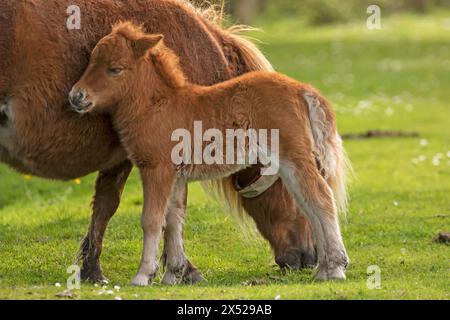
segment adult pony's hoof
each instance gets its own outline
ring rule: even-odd
[[[282,256],[276,258],[276,262],[281,269],[289,269],[293,270],[308,269],[314,268],[317,264],[317,259],[316,255],[315,250],[311,249],[308,250],[302,249],[296,251],[290,252]]]
[[[84,266],[81,270],[81,280],[87,282],[93,283],[93,284],[97,283],[101,283],[109,280],[107,278],[103,276],[103,273],[100,267],[101,266]]]
[[[133,279],[131,282],[131,285],[140,287],[144,287],[149,285],[150,283],[151,285],[151,279],[152,281],[153,277],[143,274],[137,274]]]
[[[320,265],[315,276],[315,280],[318,281],[341,281],[346,280],[345,269],[344,267],[338,266],[340,267],[326,268],[321,268]]]

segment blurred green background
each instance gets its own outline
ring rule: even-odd
[[[337,23],[360,19],[369,5],[377,5],[381,7],[384,15],[388,15],[403,12],[407,12],[425,14],[433,10],[440,8],[450,8],[450,1],[446,0],[380,0],[376,1],[370,0],[270,0],[211,0],[206,3],[210,3],[220,6],[224,6],[225,11],[237,21],[241,23],[250,24],[254,22],[258,16],[263,15],[270,17],[280,15],[284,17],[296,17],[314,25]],[[196,0],[192,1],[198,5],[205,5],[205,0]]]
[[[210,281],[206,285],[169,287],[158,285],[149,288],[135,288],[127,286],[140,260],[142,234],[140,226],[141,186],[136,171],[128,181],[120,208],[108,229],[102,261],[105,273],[111,281],[107,288],[85,284],[73,297],[84,299],[142,299],[450,299],[450,245],[435,241],[438,232],[450,231],[450,12],[447,1],[375,1],[382,9],[382,29],[369,31],[366,26],[368,1],[296,1],[281,0],[273,1],[239,0],[230,2],[226,9],[231,13],[227,25],[239,21],[259,27],[264,31],[250,33],[278,71],[315,86],[333,103],[337,113],[339,130],[342,134],[363,133],[373,129],[419,133],[417,138],[394,137],[344,141],[357,176],[351,186],[350,212],[342,222],[343,234],[351,261],[346,283],[318,283],[312,281],[312,270],[283,273],[276,267],[268,244],[262,238],[245,235],[225,209],[206,196],[198,185],[191,185],[185,233],[186,249],[191,260]],[[68,277],[66,270],[75,260],[79,244],[88,227],[95,174],[73,182],[55,182],[19,175],[0,163],[0,298],[54,299]],[[373,264],[381,269],[381,289],[372,291],[367,285],[367,268]],[[244,2],[251,8],[248,14],[239,13]],[[123,288],[108,294],[115,284]]]

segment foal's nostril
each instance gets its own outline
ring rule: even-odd
[[[86,98],[86,94],[83,90],[79,90],[81,91],[73,92],[71,93],[69,97],[71,104],[76,106],[82,103]]]
[[[80,91],[79,93],[78,91],[77,99],[78,101],[82,101],[85,100],[86,96],[87,95],[83,92],[85,91]]]

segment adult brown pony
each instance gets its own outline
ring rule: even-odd
[[[171,209],[171,199],[177,199],[179,191],[189,182],[225,178],[249,166],[251,157],[261,156],[260,160],[275,169],[269,174],[279,175],[311,224],[318,254],[318,271],[315,279],[323,280],[344,279],[348,259],[341,235],[335,198],[329,178],[345,170],[346,157],[335,123],[335,115],[328,101],[314,88],[277,73],[264,71],[252,72],[213,86],[201,86],[189,82],[181,68],[178,56],[163,43],[164,35],[145,34],[141,28],[129,22],[122,22],[113,27],[112,33],[102,39],[94,49],[87,70],[72,89],[69,98],[73,110],[83,115],[91,113],[108,114],[129,158],[139,170],[143,185],[144,200],[142,216],[144,243],[140,268],[132,283],[145,286],[152,282],[158,270],[158,249],[163,226],[178,225],[171,217],[178,214]],[[186,258],[181,245],[167,253],[167,267],[163,282],[171,284],[178,282],[177,275],[183,274]],[[208,132],[208,137],[214,137],[214,143],[204,145],[203,152],[194,155],[192,139]],[[255,141],[261,131],[272,131],[270,140]],[[237,143],[234,136],[237,131],[245,132],[249,140],[241,137]],[[230,144],[230,129],[234,137]],[[272,164],[266,162],[270,157]]]
[[[113,130],[108,117],[91,115],[81,118],[67,110],[67,94],[86,66],[90,52],[97,42],[110,31],[110,25],[122,18],[145,24],[147,31],[164,33],[167,43],[181,58],[184,70],[192,82],[207,85],[223,81],[249,71],[270,69],[270,65],[253,45],[242,38],[222,29],[182,1],[168,0],[75,0],[0,0],[0,161],[22,172],[50,179],[72,179],[99,171],[93,203],[93,214],[88,234],[82,243],[81,256],[83,260],[82,277],[94,281],[103,279],[99,261],[103,237],[108,223],[118,207],[122,191],[132,167]],[[282,266],[299,267],[314,264],[315,252],[308,225],[298,213],[294,202],[279,180],[270,189],[256,198],[240,199],[244,208],[254,218],[261,233],[271,243],[277,262]],[[81,29],[68,31],[67,26],[67,8],[75,3],[81,10]],[[260,168],[253,168],[235,176],[235,185],[244,187],[254,181]],[[185,207],[185,199],[178,199],[177,204],[182,221]],[[166,236],[181,237],[181,227],[175,230],[166,230]],[[187,278],[200,278],[190,263]],[[236,192],[231,194],[228,186],[225,190],[236,198]]]

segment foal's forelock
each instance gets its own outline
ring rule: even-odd
[[[179,62],[179,57],[161,41],[157,46],[157,48],[153,48],[146,53],[146,56],[153,65],[165,82],[171,87],[175,88],[184,86],[187,78],[182,69]],[[118,46],[120,39],[125,39],[127,43],[127,47],[132,51],[135,42],[149,35],[145,33],[142,25],[136,25],[131,22],[127,21],[125,22],[121,22],[113,26],[112,32],[110,36],[106,37],[108,43]],[[114,50],[109,51],[113,52]]]

